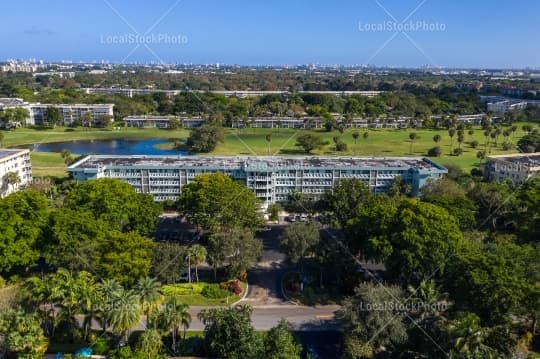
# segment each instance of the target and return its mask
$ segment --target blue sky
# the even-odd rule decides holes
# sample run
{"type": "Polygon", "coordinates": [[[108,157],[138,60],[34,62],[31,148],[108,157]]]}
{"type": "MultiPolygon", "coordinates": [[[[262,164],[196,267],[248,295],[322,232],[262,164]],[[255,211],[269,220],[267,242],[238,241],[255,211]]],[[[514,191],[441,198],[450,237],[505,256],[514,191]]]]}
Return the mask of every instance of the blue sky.
{"type": "Polygon", "coordinates": [[[134,62],[221,63],[263,65],[323,64],[403,66],[489,67],[496,68],[540,67],[540,0],[338,0],[333,1],[305,0],[213,0],[155,0],[151,1],[117,0],[70,1],[66,0],[27,0],[4,2],[0,30],[0,58],[33,58],[47,60],[100,60],[134,62]],[[135,33],[146,34],[155,38],[133,39],[135,33]],[[404,30],[393,37],[395,28],[404,30]],[[414,28],[403,29],[404,24],[414,28]]]}

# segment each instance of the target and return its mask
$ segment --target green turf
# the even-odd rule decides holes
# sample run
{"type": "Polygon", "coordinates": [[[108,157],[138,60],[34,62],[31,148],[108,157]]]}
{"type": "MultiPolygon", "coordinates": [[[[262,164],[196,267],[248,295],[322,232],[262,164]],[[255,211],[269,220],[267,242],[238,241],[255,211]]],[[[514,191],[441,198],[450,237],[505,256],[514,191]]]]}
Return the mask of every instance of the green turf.
{"type": "MultiPolygon", "coordinates": [[[[467,171],[480,165],[475,153],[484,148],[485,138],[481,129],[476,126],[474,136],[469,136],[465,130],[465,142],[462,146],[464,153],[460,156],[451,156],[450,136],[446,130],[378,129],[350,129],[341,134],[337,131],[281,129],[226,129],[225,142],[220,144],[211,154],[220,155],[281,155],[288,154],[299,155],[304,154],[295,145],[297,136],[304,133],[313,133],[328,141],[328,145],[313,153],[317,155],[399,156],[426,156],[429,148],[434,147],[433,135],[438,134],[442,136],[441,147],[444,154],[435,160],[444,164],[455,164],[467,171]],[[348,144],[348,150],[344,152],[336,152],[333,147],[333,136],[341,136],[342,140],[348,144]],[[419,137],[413,145],[411,154],[409,136],[410,132],[416,132],[419,137]],[[468,143],[473,140],[479,141],[478,149],[472,149],[468,143]],[[353,131],[358,131],[360,135],[356,145],[352,136],[353,131]],[[266,140],[266,134],[271,134],[270,145],[266,140]],[[362,133],[369,132],[368,138],[363,140],[362,133]]],[[[19,129],[12,131],[4,131],[4,146],[9,147],[51,142],[91,139],[131,139],[162,138],[177,139],[186,138],[190,132],[186,129],[173,130],[128,128],[121,128],[116,130],[79,128],[73,129],[59,127],[47,130],[19,129]]],[[[32,152],[32,162],[35,176],[66,176],[65,166],[59,154],[32,152]]],[[[502,151],[501,145],[504,140],[502,134],[498,140],[498,146],[491,149],[491,154],[511,153],[517,150],[502,151]]],[[[521,124],[517,124],[520,129],[511,140],[515,144],[522,135],[521,124]]],[[[454,138],[453,148],[458,147],[457,134],[454,138]]],[[[172,142],[159,147],[168,148],[173,146],[172,142]]]]}
{"type": "MultiPolygon", "coordinates": [[[[457,164],[467,171],[480,164],[476,156],[477,152],[484,149],[485,139],[483,132],[480,128],[474,128],[474,134],[470,137],[465,130],[465,141],[462,145],[463,153],[460,157],[451,155],[451,140],[446,130],[437,130],[361,129],[350,129],[341,134],[337,131],[330,132],[305,130],[281,129],[260,129],[228,130],[224,143],[219,145],[212,154],[238,154],[254,155],[303,154],[295,145],[297,136],[304,133],[312,133],[321,137],[330,144],[313,153],[321,155],[390,156],[426,156],[429,148],[436,146],[433,137],[438,133],[442,138],[440,145],[443,152],[441,158],[434,158],[437,162],[457,164]],[[344,152],[335,152],[334,147],[333,137],[338,136],[348,145],[348,150],[344,152]],[[413,144],[411,154],[409,136],[410,132],[416,132],[419,137],[413,144]],[[361,135],[356,144],[352,136],[353,131],[358,131],[361,135]],[[474,149],[470,147],[469,142],[474,140],[479,142],[478,148],[474,149]],[[270,149],[265,137],[268,133],[271,133],[270,149]],[[362,134],[367,131],[369,134],[367,139],[363,139],[362,134]]],[[[498,146],[491,149],[491,154],[511,153],[517,150],[502,151],[501,145],[504,140],[502,134],[498,140],[498,146]]],[[[519,129],[512,139],[513,144],[522,136],[522,132],[519,129]]],[[[457,135],[454,135],[453,148],[458,148],[457,135]]]]}

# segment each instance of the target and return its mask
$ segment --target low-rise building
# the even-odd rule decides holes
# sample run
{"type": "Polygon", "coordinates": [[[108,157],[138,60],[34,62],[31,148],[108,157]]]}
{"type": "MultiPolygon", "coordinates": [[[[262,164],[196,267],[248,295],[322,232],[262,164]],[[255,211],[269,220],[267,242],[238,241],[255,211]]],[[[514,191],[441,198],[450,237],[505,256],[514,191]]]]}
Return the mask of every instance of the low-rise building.
{"type": "Polygon", "coordinates": [[[203,118],[197,117],[192,117],[190,118],[186,117],[170,116],[148,115],[142,115],[138,116],[128,116],[123,119],[125,127],[153,128],[168,128],[170,127],[169,123],[171,119],[177,120],[180,127],[187,128],[193,128],[201,126],[205,121],[203,118]]]}
{"type": "Polygon", "coordinates": [[[71,125],[78,121],[82,121],[84,119],[83,115],[87,113],[90,114],[92,122],[95,124],[99,124],[108,119],[111,120],[114,114],[113,110],[115,105],[111,104],[48,104],[32,103],[27,106],[30,115],[27,124],[32,125],[46,125],[46,114],[49,108],[57,108],[60,113],[60,124],[67,126],[71,125]]]}
{"type": "Polygon", "coordinates": [[[447,169],[427,158],[415,157],[395,157],[391,158],[363,157],[329,157],[207,156],[110,156],[90,155],[67,168],[75,180],[80,181],[102,178],[116,178],[132,185],[138,193],[151,193],[156,201],[175,200],[180,194],[183,186],[191,182],[198,175],[218,172],[225,173],[242,182],[255,193],[265,206],[272,203],[287,201],[290,194],[298,192],[317,198],[337,184],[341,179],[354,178],[362,180],[376,193],[386,193],[393,180],[398,176],[411,186],[412,194],[416,195],[429,178],[437,179],[447,173],[447,169]]]}
{"type": "Polygon", "coordinates": [[[504,155],[499,155],[489,156],[487,162],[484,175],[487,180],[493,180],[497,181],[504,180],[509,180],[515,183],[519,183],[539,174],[540,172],[540,153],[524,153],[504,155]]]}
{"type": "Polygon", "coordinates": [[[4,197],[26,186],[32,182],[32,174],[30,158],[30,151],[27,149],[0,149],[0,197],[4,197]]]}

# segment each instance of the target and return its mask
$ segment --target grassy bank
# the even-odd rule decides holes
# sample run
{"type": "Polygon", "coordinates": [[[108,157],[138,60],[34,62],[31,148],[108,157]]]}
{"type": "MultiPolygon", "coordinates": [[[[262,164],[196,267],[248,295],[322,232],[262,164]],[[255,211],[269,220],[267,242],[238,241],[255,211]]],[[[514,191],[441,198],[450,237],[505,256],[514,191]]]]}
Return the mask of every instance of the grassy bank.
{"type": "MultiPolygon", "coordinates": [[[[342,134],[337,131],[281,129],[226,129],[225,141],[217,146],[212,155],[303,155],[302,151],[295,145],[297,136],[306,133],[316,134],[329,143],[313,153],[317,155],[398,156],[425,156],[430,148],[437,145],[432,139],[437,133],[443,138],[439,144],[443,152],[441,157],[434,159],[444,164],[449,163],[458,165],[467,171],[480,164],[476,156],[477,152],[485,148],[486,139],[481,129],[476,127],[472,136],[465,130],[465,141],[462,145],[463,153],[460,157],[451,155],[452,148],[458,147],[457,135],[454,136],[453,145],[447,130],[375,129],[349,129],[342,134]],[[333,140],[336,136],[348,145],[347,151],[335,152],[333,140]],[[412,144],[408,137],[411,132],[415,132],[418,137],[412,144]],[[473,140],[478,142],[478,148],[474,149],[469,145],[473,140]],[[352,136],[353,132],[359,132],[360,136],[356,142],[352,136]],[[268,134],[272,136],[269,144],[265,138],[268,134]],[[363,138],[363,132],[368,132],[368,138],[363,138]]],[[[53,142],[76,140],[141,139],[158,138],[181,139],[188,137],[189,131],[185,129],[173,130],[128,128],[112,129],[58,128],[45,130],[21,129],[4,132],[4,146],[10,147],[53,142]]],[[[65,176],[65,166],[59,154],[32,152],[32,160],[35,176],[65,176]]],[[[502,134],[498,139],[498,146],[491,149],[491,154],[499,154],[515,152],[516,150],[503,151],[501,145],[504,140],[502,134]]],[[[523,134],[521,124],[517,124],[519,129],[510,139],[514,145],[523,134]]],[[[160,145],[161,148],[171,148],[174,143],[160,145]]]]}

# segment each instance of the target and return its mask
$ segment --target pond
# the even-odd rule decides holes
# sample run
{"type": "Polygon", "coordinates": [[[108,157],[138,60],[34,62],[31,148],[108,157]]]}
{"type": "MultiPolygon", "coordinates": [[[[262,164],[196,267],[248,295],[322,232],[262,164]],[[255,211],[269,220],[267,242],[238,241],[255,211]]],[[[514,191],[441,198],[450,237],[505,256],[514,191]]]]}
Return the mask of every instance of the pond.
{"type": "Polygon", "coordinates": [[[170,142],[166,139],[148,139],[134,140],[118,139],[112,140],[109,139],[105,140],[82,140],[59,142],[36,144],[32,145],[30,149],[41,152],[59,152],[66,150],[74,154],[83,155],[91,154],[104,155],[188,155],[186,151],[171,149],[160,148],[160,146],[170,142]]]}

